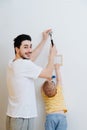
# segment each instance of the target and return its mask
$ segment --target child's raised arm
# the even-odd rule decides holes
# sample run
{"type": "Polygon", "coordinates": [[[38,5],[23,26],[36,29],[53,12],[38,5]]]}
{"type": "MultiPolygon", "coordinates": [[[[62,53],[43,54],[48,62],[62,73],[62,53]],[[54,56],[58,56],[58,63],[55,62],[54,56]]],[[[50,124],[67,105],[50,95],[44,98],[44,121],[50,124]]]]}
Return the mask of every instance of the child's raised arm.
{"type": "Polygon", "coordinates": [[[62,85],[62,82],[60,70],[60,64],[57,63],[54,65],[56,77],[56,85],[62,85]]]}

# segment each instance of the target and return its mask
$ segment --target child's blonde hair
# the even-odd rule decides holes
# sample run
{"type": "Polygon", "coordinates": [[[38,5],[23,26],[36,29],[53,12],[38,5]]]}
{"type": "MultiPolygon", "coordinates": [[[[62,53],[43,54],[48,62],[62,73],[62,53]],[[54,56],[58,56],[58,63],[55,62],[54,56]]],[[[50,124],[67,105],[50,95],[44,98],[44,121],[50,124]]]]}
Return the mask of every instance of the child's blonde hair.
{"type": "Polygon", "coordinates": [[[57,90],[55,84],[53,81],[49,81],[47,80],[43,83],[42,87],[43,91],[44,92],[46,96],[51,97],[55,96],[57,92],[57,90]]]}

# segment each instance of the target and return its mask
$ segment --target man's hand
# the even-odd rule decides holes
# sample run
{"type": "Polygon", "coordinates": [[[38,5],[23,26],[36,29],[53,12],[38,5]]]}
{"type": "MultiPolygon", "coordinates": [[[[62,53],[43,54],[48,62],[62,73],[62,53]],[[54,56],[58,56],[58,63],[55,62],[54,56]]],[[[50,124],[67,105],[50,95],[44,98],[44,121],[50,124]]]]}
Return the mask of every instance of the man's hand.
{"type": "Polygon", "coordinates": [[[43,35],[42,40],[45,41],[48,39],[50,31],[51,33],[52,31],[52,29],[47,29],[49,30],[44,30],[46,31],[42,32],[42,37],[43,35]]]}
{"type": "Polygon", "coordinates": [[[51,58],[55,58],[55,57],[57,54],[57,50],[55,45],[53,46],[52,47],[52,43],[50,46],[49,57],[51,58]]]}

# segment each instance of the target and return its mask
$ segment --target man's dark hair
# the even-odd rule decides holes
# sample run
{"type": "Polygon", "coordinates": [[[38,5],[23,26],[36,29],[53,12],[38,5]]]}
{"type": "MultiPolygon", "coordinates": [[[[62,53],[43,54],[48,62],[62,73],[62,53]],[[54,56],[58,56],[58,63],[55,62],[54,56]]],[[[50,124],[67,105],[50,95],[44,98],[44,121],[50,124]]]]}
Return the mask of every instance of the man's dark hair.
{"type": "Polygon", "coordinates": [[[31,36],[24,34],[22,34],[18,36],[14,39],[14,49],[15,47],[20,48],[21,44],[24,40],[28,40],[31,41],[31,39],[32,41],[31,36]]]}

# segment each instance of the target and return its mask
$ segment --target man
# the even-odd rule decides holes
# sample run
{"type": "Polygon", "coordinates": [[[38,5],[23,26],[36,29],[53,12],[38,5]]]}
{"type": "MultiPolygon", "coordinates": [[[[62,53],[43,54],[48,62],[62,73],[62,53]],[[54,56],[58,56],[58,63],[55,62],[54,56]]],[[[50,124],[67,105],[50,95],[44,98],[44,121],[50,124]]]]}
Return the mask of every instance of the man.
{"type": "Polygon", "coordinates": [[[35,96],[34,79],[39,78],[37,77],[42,78],[51,79],[51,77],[54,65],[53,67],[53,64],[54,58],[57,52],[55,46],[51,46],[50,49],[48,61],[48,63],[44,69],[41,67],[33,63],[36,59],[40,53],[42,49],[48,38],[49,34],[51,31],[51,29],[49,29],[45,31],[44,30],[42,39],[38,46],[32,51],[32,47],[31,38],[29,35],[24,34],[17,36],[14,40],[15,58],[10,61],[8,65],[7,76],[7,81],[8,95],[8,100],[7,117],[6,126],[6,130],[31,130],[30,125],[30,123],[31,119],[37,116],[36,101],[35,96]]]}

